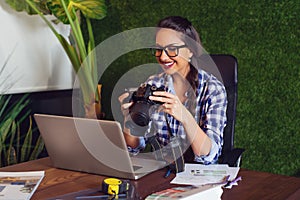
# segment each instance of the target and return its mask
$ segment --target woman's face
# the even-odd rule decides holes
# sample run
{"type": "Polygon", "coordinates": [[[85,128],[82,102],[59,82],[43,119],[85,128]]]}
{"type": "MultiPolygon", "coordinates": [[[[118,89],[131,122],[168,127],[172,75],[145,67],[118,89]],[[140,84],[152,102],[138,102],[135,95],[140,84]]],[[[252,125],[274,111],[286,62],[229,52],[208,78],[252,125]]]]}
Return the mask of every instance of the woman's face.
{"type": "Polygon", "coordinates": [[[193,55],[191,51],[186,47],[177,48],[179,50],[177,51],[176,51],[176,47],[180,47],[186,44],[181,40],[180,33],[170,29],[161,29],[157,32],[156,37],[156,46],[164,49],[159,57],[156,57],[158,62],[166,73],[169,74],[179,73],[181,76],[186,77],[190,69],[190,65],[188,61],[192,56],[193,55]],[[172,51],[173,52],[178,52],[178,56],[171,55],[172,51]],[[165,52],[167,51],[171,52],[169,53],[171,57],[165,52]]]}

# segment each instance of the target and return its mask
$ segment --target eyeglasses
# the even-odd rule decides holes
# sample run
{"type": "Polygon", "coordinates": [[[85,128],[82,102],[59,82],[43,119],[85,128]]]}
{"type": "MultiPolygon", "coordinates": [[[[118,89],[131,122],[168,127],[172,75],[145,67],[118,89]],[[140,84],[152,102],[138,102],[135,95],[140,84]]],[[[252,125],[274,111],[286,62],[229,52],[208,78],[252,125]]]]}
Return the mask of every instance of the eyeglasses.
{"type": "Polygon", "coordinates": [[[179,50],[181,48],[183,48],[187,46],[185,45],[177,46],[169,45],[171,46],[161,47],[157,47],[151,48],[151,50],[152,54],[156,57],[160,57],[161,56],[163,51],[169,56],[167,57],[174,57],[178,56],[179,50]]]}

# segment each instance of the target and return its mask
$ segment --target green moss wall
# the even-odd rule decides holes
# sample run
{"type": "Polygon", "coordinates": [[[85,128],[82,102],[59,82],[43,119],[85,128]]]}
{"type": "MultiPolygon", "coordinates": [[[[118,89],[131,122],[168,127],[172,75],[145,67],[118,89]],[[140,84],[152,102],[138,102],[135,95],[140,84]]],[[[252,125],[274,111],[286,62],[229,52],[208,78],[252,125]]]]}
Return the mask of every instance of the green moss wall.
{"type": "MultiPolygon", "coordinates": [[[[299,176],[300,164],[300,63],[299,49],[300,45],[299,37],[300,25],[300,6],[299,1],[272,1],[263,1],[259,0],[245,1],[230,0],[226,1],[216,0],[211,1],[195,0],[131,0],[112,0],[107,2],[108,8],[108,16],[103,20],[94,22],[95,36],[98,43],[116,34],[129,29],[151,26],[155,26],[158,20],[168,15],[180,15],[188,18],[200,33],[204,47],[209,53],[218,54],[231,54],[237,57],[239,64],[238,79],[239,77],[237,114],[235,146],[247,149],[243,155],[242,167],[254,170],[266,171],[281,174],[299,176]]],[[[152,61],[150,55],[146,55],[142,52],[133,52],[116,60],[105,74],[101,80],[103,84],[103,105],[110,105],[110,95],[114,84],[122,74],[132,67],[152,61]]],[[[109,106],[105,106],[106,117],[111,118],[109,106]]]]}

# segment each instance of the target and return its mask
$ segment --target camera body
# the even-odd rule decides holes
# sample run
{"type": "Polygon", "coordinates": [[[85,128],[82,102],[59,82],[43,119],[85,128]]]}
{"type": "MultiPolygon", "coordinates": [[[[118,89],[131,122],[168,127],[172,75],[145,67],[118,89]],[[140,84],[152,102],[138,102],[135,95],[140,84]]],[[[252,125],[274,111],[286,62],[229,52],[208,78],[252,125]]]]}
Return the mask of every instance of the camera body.
{"type": "Polygon", "coordinates": [[[161,102],[149,100],[149,96],[153,96],[153,92],[158,91],[165,91],[165,87],[163,86],[159,87],[159,88],[153,85],[147,84],[143,84],[135,91],[134,91],[131,97],[131,101],[134,103],[129,107],[129,113],[132,120],[127,121],[126,126],[129,128],[135,128],[133,127],[136,123],[136,125],[141,126],[147,126],[149,123],[150,119],[150,115],[149,113],[151,109],[151,106],[158,104],[164,104],[161,102]]]}

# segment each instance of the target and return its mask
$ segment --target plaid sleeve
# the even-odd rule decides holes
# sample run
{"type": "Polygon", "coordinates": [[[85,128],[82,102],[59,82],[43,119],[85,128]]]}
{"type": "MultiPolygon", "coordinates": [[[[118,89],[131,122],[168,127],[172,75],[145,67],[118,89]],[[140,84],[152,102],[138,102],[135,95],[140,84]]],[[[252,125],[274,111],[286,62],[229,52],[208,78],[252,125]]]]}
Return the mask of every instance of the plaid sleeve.
{"type": "Polygon", "coordinates": [[[227,98],[226,91],[224,85],[212,76],[208,82],[207,89],[204,100],[205,100],[204,104],[202,111],[200,111],[204,113],[201,118],[201,125],[202,130],[206,133],[211,140],[212,144],[211,150],[209,154],[205,156],[195,156],[195,160],[204,164],[208,164],[217,163],[217,162],[222,150],[223,140],[223,132],[227,122],[226,121],[227,98]]]}
{"type": "Polygon", "coordinates": [[[139,137],[139,145],[135,148],[133,148],[129,146],[127,146],[128,151],[133,154],[136,155],[142,150],[144,149],[146,145],[145,138],[143,137],[139,137]]]}

